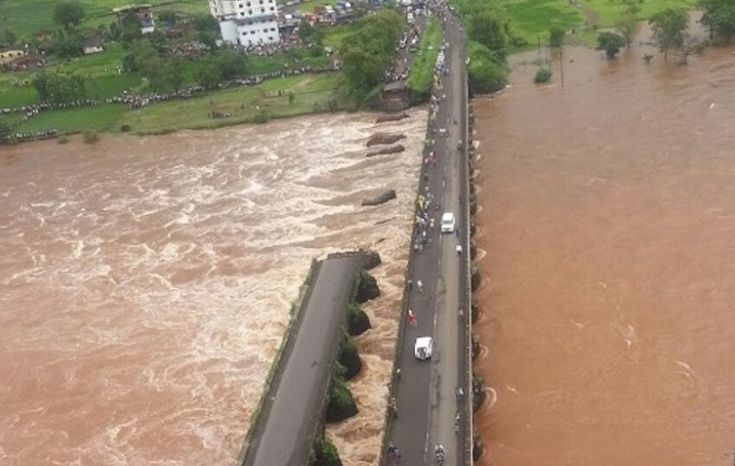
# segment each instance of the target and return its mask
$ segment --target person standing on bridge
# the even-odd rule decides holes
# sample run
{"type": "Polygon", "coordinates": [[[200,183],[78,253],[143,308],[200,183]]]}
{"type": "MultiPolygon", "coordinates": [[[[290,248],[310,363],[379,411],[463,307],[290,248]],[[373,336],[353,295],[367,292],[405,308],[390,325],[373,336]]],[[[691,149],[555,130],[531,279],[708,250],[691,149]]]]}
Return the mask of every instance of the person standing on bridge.
{"type": "Polygon", "coordinates": [[[417,319],[415,314],[412,309],[408,309],[408,316],[407,314],[409,324],[413,327],[417,327],[417,319]]]}

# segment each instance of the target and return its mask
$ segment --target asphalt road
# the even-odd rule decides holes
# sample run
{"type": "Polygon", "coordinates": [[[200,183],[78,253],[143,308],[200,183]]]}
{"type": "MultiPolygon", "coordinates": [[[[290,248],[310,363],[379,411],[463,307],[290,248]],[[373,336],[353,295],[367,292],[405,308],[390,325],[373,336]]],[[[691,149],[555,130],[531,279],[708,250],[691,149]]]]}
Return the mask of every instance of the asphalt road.
{"type": "Polygon", "coordinates": [[[323,403],[333,361],[338,355],[338,346],[346,320],[346,309],[356,271],[361,262],[359,256],[327,258],[314,271],[310,288],[293,328],[293,336],[288,342],[266,402],[243,463],[248,466],[304,466],[310,446],[309,440],[320,426],[325,405],[323,403]]]}
{"type": "Polygon", "coordinates": [[[447,14],[442,21],[444,37],[448,44],[445,61],[450,73],[442,79],[442,87],[435,93],[439,98],[438,110],[433,123],[435,129],[444,128],[448,131],[446,136],[435,134],[433,147],[437,157],[437,164],[432,168],[424,167],[428,178],[424,179],[421,190],[426,186],[438,201],[440,209],[428,208],[436,226],[429,234],[431,242],[421,251],[414,254],[410,275],[413,283],[423,282],[422,291],[415,284],[409,293],[409,306],[417,315],[417,327],[405,326],[405,336],[398,361],[401,373],[396,392],[398,413],[389,430],[390,439],[402,452],[401,465],[434,465],[434,445],[443,444],[446,452],[444,466],[470,464],[464,445],[466,432],[455,427],[455,417],[459,412],[461,423],[465,422],[467,395],[460,402],[455,398],[456,389],[461,386],[465,394],[469,393],[466,374],[467,370],[465,320],[470,312],[459,313],[459,309],[465,308],[463,291],[466,285],[467,250],[458,255],[455,246],[466,243],[464,196],[465,157],[458,151],[458,144],[466,133],[465,111],[466,107],[464,34],[458,20],[447,14]],[[413,354],[414,340],[421,335],[434,337],[434,354],[430,361],[418,361],[413,354]],[[460,234],[442,234],[438,231],[442,212],[454,212],[460,234]]]}

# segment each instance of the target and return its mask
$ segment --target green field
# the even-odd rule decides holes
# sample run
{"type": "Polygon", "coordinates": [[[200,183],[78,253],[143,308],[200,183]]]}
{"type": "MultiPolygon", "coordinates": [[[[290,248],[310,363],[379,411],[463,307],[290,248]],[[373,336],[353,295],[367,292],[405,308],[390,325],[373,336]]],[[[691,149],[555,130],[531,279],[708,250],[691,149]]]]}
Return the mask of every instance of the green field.
{"type": "MultiPolygon", "coordinates": [[[[124,89],[140,89],[143,84],[142,78],[136,73],[118,73],[117,69],[121,65],[125,52],[120,44],[110,44],[104,53],[81,57],[66,61],[51,62],[46,71],[73,71],[85,78],[89,97],[103,99],[120,95],[124,89]]],[[[281,53],[266,57],[253,56],[248,58],[250,75],[257,75],[295,68],[305,65],[316,67],[328,67],[331,59],[325,55],[314,57],[309,55],[307,51],[295,51],[287,54],[281,53]]],[[[0,108],[34,104],[38,102],[38,96],[31,83],[35,72],[0,73],[0,108]]],[[[190,86],[196,83],[195,75],[199,69],[210,65],[211,57],[205,56],[195,61],[186,61],[184,65],[184,86],[190,86]]]]}
{"type": "Polygon", "coordinates": [[[143,134],[168,132],[183,129],[209,128],[256,121],[259,114],[272,118],[287,117],[341,108],[335,94],[339,78],[336,74],[294,76],[270,80],[256,86],[244,87],[209,93],[192,99],[171,101],[152,105],[140,109],[132,110],[123,105],[109,105],[49,111],[22,122],[17,115],[0,117],[0,121],[9,122],[18,132],[34,132],[51,129],[67,132],[97,131],[102,132],[119,132],[121,125],[129,125],[134,133],[143,134]],[[230,115],[225,118],[214,119],[210,115],[212,111],[230,115]],[[293,102],[288,95],[293,93],[293,102]]]}
{"type": "MultiPolygon", "coordinates": [[[[547,42],[549,28],[554,25],[560,26],[569,31],[574,30],[579,42],[589,43],[594,37],[594,29],[613,27],[625,9],[621,0],[579,0],[575,6],[567,0],[498,0],[506,13],[506,19],[512,34],[526,41],[529,46],[535,46],[540,38],[543,43],[547,42]]],[[[640,20],[645,20],[654,13],[669,7],[693,8],[697,0],[642,0],[636,4],[640,9],[638,16],[640,20]]],[[[480,0],[471,2],[475,7],[479,3],[493,4],[492,0],[480,0]]],[[[467,4],[467,0],[452,0],[460,6],[467,4]]],[[[570,40],[575,41],[575,37],[571,35],[570,40]]]]}
{"type": "MultiPolygon", "coordinates": [[[[38,30],[52,30],[57,28],[52,19],[53,9],[58,0],[0,0],[0,28],[9,28],[21,37],[29,37],[38,30]]],[[[156,11],[169,10],[187,13],[208,13],[209,9],[207,0],[182,0],[178,1],[164,0],[147,0],[139,2],[128,0],[79,0],[85,11],[85,17],[84,26],[96,26],[100,24],[108,24],[116,19],[111,9],[130,4],[143,3],[153,4],[156,11]]]]}

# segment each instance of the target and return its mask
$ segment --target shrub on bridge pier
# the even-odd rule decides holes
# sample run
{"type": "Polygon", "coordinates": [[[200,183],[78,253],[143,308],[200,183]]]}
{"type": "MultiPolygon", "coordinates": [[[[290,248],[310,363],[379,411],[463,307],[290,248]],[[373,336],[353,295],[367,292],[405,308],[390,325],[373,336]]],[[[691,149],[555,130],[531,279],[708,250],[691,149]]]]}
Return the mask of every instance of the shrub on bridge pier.
{"type": "Polygon", "coordinates": [[[315,441],[312,450],[311,457],[309,461],[309,466],[343,466],[337,449],[328,439],[321,435],[315,441]]]}
{"type": "Polygon", "coordinates": [[[356,376],[360,371],[362,367],[362,364],[357,347],[352,339],[349,335],[345,335],[344,340],[341,346],[341,350],[339,358],[339,362],[345,368],[344,377],[348,380],[350,380],[356,376]]]}
{"type": "Polygon", "coordinates": [[[357,303],[352,303],[347,306],[348,318],[348,331],[350,335],[359,335],[370,329],[370,322],[367,315],[357,303]]]}
{"type": "Polygon", "coordinates": [[[338,422],[353,416],[359,412],[350,390],[346,383],[344,376],[346,370],[341,364],[337,364],[332,379],[329,397],[329,401],[326,412],[326,422],[338,422]]]}
{"type": "Polygon", "coordinates": [[[484,379],[480,376],[475,375],[472,380],[473,400],[473,411],[477,411],[484,401],[486,397],[485,384],[484,379]]]}
{"type": "Polygon", "coordinates": [[[358,303],[363,303],[371,299],[374,299],[380,296],[380,290],[374,277],[364,270],[362,270],[358,275],[357,279],[358,283],[355,298],[358,303]]]}

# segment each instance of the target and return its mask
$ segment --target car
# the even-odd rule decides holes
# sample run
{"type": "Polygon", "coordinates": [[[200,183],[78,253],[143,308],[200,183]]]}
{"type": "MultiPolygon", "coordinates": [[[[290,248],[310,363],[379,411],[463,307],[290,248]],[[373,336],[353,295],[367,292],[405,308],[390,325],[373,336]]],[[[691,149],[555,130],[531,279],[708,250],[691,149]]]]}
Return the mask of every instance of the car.
{"type": "Polygon", "coordinates": [[[416,358],[420,360],[425,360],[430,359],[432,355],[433,345],[433,339],[430,337],[418,337],[415,342],[414,353],[416,358]]]}
{"type": "Polygon", "coordinates": [[[445,212],[442,216],[441,221],[441,233],[453,233],[455,230],[455,217],[453,213],[449,212],[445,212]]]}

